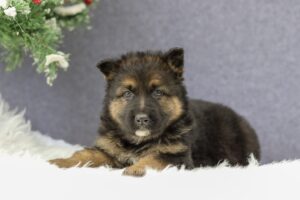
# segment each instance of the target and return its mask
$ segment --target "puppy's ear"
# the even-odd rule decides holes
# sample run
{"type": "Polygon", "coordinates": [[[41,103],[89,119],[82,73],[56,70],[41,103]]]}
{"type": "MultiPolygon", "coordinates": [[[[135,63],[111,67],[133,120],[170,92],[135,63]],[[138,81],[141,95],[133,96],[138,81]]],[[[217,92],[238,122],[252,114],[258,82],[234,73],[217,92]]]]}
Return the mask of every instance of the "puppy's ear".
{"type": "Polygon", "coordinates": [[[164,54],[164,56],[168,64],[171,69],[178,77],[182,77],[183,73],[184,61],[184,52],[183,48],[172,48],[164,54]]]}
{"type": "Polygon", "coordinates": [[[97,67],[103,74],[107,80],[111,80],[116,73],[117,73],[119,66],[116,60],[110,59],[106,59],[108,60],[104,60],[99,63],[98,63],[97,67]]]}

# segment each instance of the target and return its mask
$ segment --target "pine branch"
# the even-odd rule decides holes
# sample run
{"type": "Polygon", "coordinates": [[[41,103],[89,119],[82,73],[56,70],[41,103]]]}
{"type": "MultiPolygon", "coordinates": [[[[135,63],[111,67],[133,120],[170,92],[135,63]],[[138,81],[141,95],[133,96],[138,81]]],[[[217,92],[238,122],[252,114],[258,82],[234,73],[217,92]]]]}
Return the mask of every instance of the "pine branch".
{"type": "MultiPolygon", "coordinates": [[[[61,16],[55,12],[55,8],[65,5],[63,0],[41,0],[41,2],[30,0],[0,0],[0,46],[4,51],[4,56],[0,59],[4,61],[7,71],[13,71],[21,65],[24,55],[28,54],[32,57],[37,68],[37,73],[44,73],[47,79],[47,82],[50,86],[56,78],[59,67],[66,70],[68,66],[68,55],[63,53],[58,50],[58,47],[61,42],[63,37],[62,30],[64,28],[71,30],[82,24],[86,24],[89,22],[88,9],[85,8],[83,11],[77,14],[69,16],[61,16]]],[[[68,4],[81,3],[82,5],[82,0],[68,0],[68,4]]]]}

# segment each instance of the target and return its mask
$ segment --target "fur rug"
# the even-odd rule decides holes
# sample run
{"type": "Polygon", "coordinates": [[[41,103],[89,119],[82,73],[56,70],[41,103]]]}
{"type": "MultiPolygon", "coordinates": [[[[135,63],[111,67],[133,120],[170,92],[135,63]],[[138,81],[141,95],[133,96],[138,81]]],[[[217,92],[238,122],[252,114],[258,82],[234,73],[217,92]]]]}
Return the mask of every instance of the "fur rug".
{"type": "Polygon", "coordinates": [[[0,196],[0,200],[23,199],[49,199],[53,200],[61,199],[65,200],[70,199],[159,199],[278,199],[300,199],[299,187],[300,183],[300,160],[286,161],[260,166],[253,160],[251,165],[245,168],[235,167],[229,167],[224,163],[217,167],[211,168],[203,168],[191,171],[187,171],[170,168],[162,172],[148,171],[146,176],[142,178],[137,178],[121,176],[121,170],[113,170],[102,167],[97,169],[85,168],[73,168],[66,170],[48,164],[46,160],[61,157],[68,157],[75,151],[83,148],[78,145],[71,145],[59,140],[55,140],[36,131],[31,130],[30,122],[25,121],[23,112],[19,112],[10,109],[0,96],[0,196]]]}

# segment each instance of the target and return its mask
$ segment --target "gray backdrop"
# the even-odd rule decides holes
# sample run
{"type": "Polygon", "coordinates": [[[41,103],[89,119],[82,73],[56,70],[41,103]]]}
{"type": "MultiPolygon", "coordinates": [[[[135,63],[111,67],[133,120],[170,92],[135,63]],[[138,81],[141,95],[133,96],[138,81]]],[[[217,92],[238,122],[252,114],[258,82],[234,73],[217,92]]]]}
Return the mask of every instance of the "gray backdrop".
{"type": "Polygon", "coordinates": [[[121,54],[128,51],[151,49],[167,49],[175,46],[184,47],[186,60],[186,83],[190,97],[201,98],[226,104],[248,118],[257,131],[261,142],[264,163],[276,160],[300,158],[299,134],[300,128],[300,97],[299,93],[300,85],[299,77],[300,73],[300,0],[294,0],[196,0],[102,0],[96,10],[93,11],[92,24],[93,29],[88,31],[83,28],[72,32],[66,32],[65,41],[61,49],[72,54],[71,61],[71,68],[65,73],[61,72],[53,87],[48,87],[42,75],[36,74],[30,58],[25,61],[22,68],[10,74],[5,73],[1,66],[0,81],[0,92],[13,107],[26,108],[27,112],[26,117],[32,121],[33,128],[39,130],[56,138],[64,139],[72,143],[91,144],[95,137],[98,124],[105,83],[95,66],[99,60],[121,54]]]}

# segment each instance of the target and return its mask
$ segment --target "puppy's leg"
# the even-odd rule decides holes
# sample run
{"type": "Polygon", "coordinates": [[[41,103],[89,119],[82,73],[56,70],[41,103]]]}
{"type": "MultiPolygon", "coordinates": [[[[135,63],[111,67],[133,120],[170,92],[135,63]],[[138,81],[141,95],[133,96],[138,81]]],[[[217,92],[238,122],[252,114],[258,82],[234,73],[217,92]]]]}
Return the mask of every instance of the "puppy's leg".
{"type": "Polygon", "coordinates": [[[71,157],[64,159],[55,159],[48,161],[52,164],[54,164],[61,168],[71,168],[69,167],[77,166],[81,167],[87,164],[87,167],[98,167],[104,165],[108,165],[112,166],[113,164],[113,160],[108,156],[99,150],[90,148],[85,148],[85,149],[75,152],[71,157]]]}
{"type": "Polygon", "coordinates": [[[146,172],[146,167],[147,167],[160,171],[164,169],[168,164],[168,163],[158,158],[158,156],[154,155],[147,155],[147,156],[141,158],[139,161],[132,165],[128,167],[123,171],[123,175],[136,176],[144,176],[146,172]]]}

